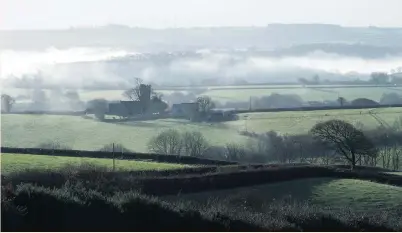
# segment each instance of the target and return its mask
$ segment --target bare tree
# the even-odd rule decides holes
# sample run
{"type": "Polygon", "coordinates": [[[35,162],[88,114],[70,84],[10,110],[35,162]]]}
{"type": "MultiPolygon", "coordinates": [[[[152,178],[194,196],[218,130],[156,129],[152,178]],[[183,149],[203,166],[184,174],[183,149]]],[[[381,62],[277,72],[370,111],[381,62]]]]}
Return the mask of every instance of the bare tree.
{"type": "Polygon", "coordinates": [[[123,92],[123,96],[128,99],[134,101],[140,100],[141,95],[140,88],[141,84],[143,84],[143,80],[139,78],[135,78],[135,85],[134,87],[127,90],[123,92]]]}
{"type": "Polygon", "coordinates": [[[399,170],[401,161],[402,149],[396,144],[392,144],[394,145],[387,145],[383,147],[379,150],[378,156],[380,160],[382,167],[388,169],[399,170]]]}
{"type": "Polygon", "coordinates": [[[151,139],[148,143],[148,148],[150,152],[161,154],[172,155],[180,155],[182,151],[182,142],[180,132],[174,129],[169,129],[160,133],[156,136],[152,138],[151,139]]]}
{"type": "Polygon", "coordinates": [[[185,132],[182,136],[183,153],[185,154],[185,155],[198,157],[203,155],[205,151],[209,148],[209,144],[206,139],[200,132],[194,131],[192,132],[185,132]]]}
{"type": "Polygon", "coordinates": [[[340,106],[344,106],[347,101],[346,100],[344,97],[338,97],[338,99],[337,100],[340,105],[340,106]]]}
{"type": "Polygon", "coordinates": [[[227,143],[225,149],[225,156],[227,160],[232,161],[241,161],[247,155],[246,150],[243,146],[233,143],[227,143]]]}
{"type": "Polygon", "coordinates": [[[324,143],[333,148],[340,154],[344,156],[346,160],[348,160],[351,166],[352,171],[363,156],[374,156],[378,153],[373,143],[366,137],[362,131],[357,129],[351,124],[347,122],[340,120],[330,120],[328,121],[319,123],[314,126],[310,131],[315,138],[320,140],[324,143]]]}
{"type": "Polygon", "coordinates": [[[210,110],[215,107],[215,104],[209,96],[202,96],[197,98],[197,102],[199,105],[199,110],[200,112],[205,114],[210,110]]]}
{"type": "Polygon", "coordinates": [[[13,104],[14,106],[15,100],[15,99],[11,97],[12,96],[6,94],[2,94],[1,97],[1,107],[3,111],[8,113],[9,112],[11,111],[13,104]]]}

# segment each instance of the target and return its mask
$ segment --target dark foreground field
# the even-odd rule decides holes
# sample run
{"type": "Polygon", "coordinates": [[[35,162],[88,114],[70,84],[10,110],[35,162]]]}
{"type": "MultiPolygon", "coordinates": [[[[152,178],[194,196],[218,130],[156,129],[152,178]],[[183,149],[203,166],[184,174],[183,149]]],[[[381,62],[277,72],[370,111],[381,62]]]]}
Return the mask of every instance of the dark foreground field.
{"type": "Polygon", "coordinates": [[[137,172],[121,171],[113,172],[101,167],[65,167],[52,171],[29,170],[25,172],[11,173],[2,177],[2,231],[402,231],[402,176],[387,174],[382,171],[362,169],[352,172],[340,167],[325,167],[301,165],[285,166],[274,165],[268,166],[254,165],[256,166],[199,167],[165,171],[137,172]],[[366,206],[376,211],[365,211],[366,206]],[[232,196],[222,199],[222,195],[232,196]],[[326,206],[328,200],[332,205],[326,206]]]}

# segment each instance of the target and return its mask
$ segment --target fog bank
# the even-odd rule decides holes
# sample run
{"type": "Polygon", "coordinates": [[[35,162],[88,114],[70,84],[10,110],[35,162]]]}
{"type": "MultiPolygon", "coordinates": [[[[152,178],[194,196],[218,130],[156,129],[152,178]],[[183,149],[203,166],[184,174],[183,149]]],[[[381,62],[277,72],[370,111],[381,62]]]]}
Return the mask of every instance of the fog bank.
{"type": "Polygon", "coordinates": [[[331,79],[342,79],[350,77],[356,78],[366,77],[372,72],[388,72],[402,66],[402,57],[392,56],[381,59],[367,59],[343,56],[316,51],[304,56],[288,56],[280,57],[255,55],[251,53],[198,51],[195,56],[191,56],[176,54],[154,54],[137,58],[124,57],[128,55],[140,55],[133,51],[119,50],[107,48],[76,48],[61,50],[50,48],[43,52],[25,52],[9,50],[0,51],[0,75],[2,83],[10,85],[39,77],[45,84],[80,87],[95,85],[124,85],[129,82],[135,77],[140,77],[146,81],[162,85],[192,85],[201,84],[206,80],[213,80],[218,84],[231,84],[243,80],[249,83],[297,81],[300,77],[310,78],[313,74],[318,74],[324,78],[331,79]],[[119,61],[112,61],[108,59],[120,57],[119,61]]]}

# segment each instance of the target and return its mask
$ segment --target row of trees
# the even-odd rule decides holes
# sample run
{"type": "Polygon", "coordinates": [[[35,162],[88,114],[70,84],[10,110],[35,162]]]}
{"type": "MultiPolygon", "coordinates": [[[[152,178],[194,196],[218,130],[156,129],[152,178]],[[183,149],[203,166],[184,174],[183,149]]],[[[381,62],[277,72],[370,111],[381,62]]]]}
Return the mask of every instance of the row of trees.
{"type": "Polygon", "coordinates": [[[402,160],[402,152],[400,143],[402,138],[402,134],[383,129],[378,129],[372,132],[363,133],[362,126],[355,126],[347,122],[339,120],[329,120],[329,121],[317,123],[310,131],[309,135],[281,135],[272,131],[261,135],[255,134],[248,134],[252,138],[244,145],[230,143],[223,147],[215,147],[210,145],[205,137],[200,132],[187,132],[181,133],[175,129],[171,129],[162,132],[150,140],[148,144],[149,151],[155,153],[178,155],[184,155],[228,160],[249,163],[258,163],[275,162],[284,163],[297,162],[320,163],[328,164],[336,162],[347,163],[354,169],[356,165],[361,165],[376,166],[379,164],[386,168],[398,170],[400,168],[402,160]]]}
{"type": "Polygon", "coordinates": [[[150,152],[161,154],[176,155],[183,155],[199,157],[203,156],[205,152],[210,146],[208,142],[204,136],[200,132],[194,131],[184,132],[182,133],[177,130],[173,129],[169,129],[162,132],[156,136],[151,139],[148,144],[148,148],[150,152]]]}
{"type": "Polygon", "coordinates": [[[65,111],[74,110],[81,110],[84,106],[84,102],[80,100],[79,94],[75,91],[64,91],[60,89],[56,89],[52,90],[48,93],[41,89],[32,89],[29,96],[19,96],[15,98],[7,94],[2,94],[1,97],[2,102],[1,104],[2,112],[11,112],[18,98],[19,99],[24,99],[31,100],[31,104],[25,105],[26,110],[41,111],[47,111],[54,110],[55,107],[58,110],[67,110],[65,111]]]}

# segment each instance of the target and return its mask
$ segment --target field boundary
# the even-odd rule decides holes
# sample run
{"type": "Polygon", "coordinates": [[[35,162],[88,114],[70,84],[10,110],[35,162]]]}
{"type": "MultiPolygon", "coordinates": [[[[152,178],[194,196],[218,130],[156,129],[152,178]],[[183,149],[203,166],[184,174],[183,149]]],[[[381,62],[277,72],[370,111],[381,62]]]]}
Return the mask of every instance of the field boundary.
{"type": "Polygon", "coordinates": [[[402,104],[395,104],[391,105],[383,105],[363,106],[320,106],[322,107],[311,106],[292,108],[277,108],[246,110],[235,110],[236,113],[249,113],[268,112],[276,112],[297,111],[309,111],[330,110],[352,110],[357,109],[355,110],[362,109],[368,109],[387,108],[391,108],[402,107],[402,104]]]}
{"type": "Polygon", "coordinates": [[[5,147],[1,147],[1,153],[29,154],[34,155],[62,156],[69,157],[75,157],[98,158],[104,158],[124,160],[142,160],[159,162],[168,163],[187,164],[192,165],[236,165],[237,163],[233,162],[200,158],[187,156],[167,155],[161,154],[141,153],[123,152],[125,153],[117,152],[94,151],[76,150],[65,150],[53,149],[31,148],[21,148],[5,147]]]}
{"type": "Polygon", "coordinates": [[[344,169],[329,166],[301,165],[303,166],[275,167],[270,167],[253,170],[243,170],[232,172],[197,174],[189,174],[186,176],[181,175],[166,177],[150,177],[138,178],[142,190],[145,194],[159,196],[183,194],[210,191],[224,190],[238,188],[249,187],[259,185],[271,184],[302,179],[317,178],[355,179],[389,185],[402,187],[402,176],[372,172],[344,169]]]}
{"type": "MultiPolygon", "coordinates": [[[[362,106],[319,106],[321,107],[314,106],[310,106],[291,108],[276,108],[254,109],[251,110],[247,109],[238,109],[234,110],[234,114],[247,113],[272,112],[276,112],[299,111],[308,111],[331,110],[347,110],[370,109],[387,108],[391,108],[402,107],[402,104],[394,104],[392,105],[384,105],[362,106]]],[[[53,111],[22,111],[20,112],[3,112],[0,114],[9,115],[17,114],[46,115],[59,115],[80,116],[84,116],[86,111],[59,111],[61,112],[53,111]]],[[[153,120],[163,118],[168,118],[168,116],[164,114],[161,116],[151,116],[150,120],[153,120]]],[[[148,117],[139,118],[143,120],[148,120],[148,117]]]]}

